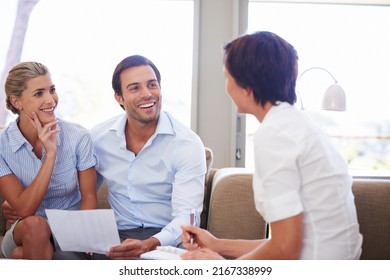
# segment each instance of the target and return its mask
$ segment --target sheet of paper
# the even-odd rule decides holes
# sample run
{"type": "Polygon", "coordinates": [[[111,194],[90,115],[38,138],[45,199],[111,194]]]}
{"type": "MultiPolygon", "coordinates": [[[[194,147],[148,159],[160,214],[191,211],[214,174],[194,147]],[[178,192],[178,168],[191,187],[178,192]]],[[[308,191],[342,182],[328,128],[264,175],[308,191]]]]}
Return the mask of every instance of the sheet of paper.
{"type": "Polygon", "coordinates": [[[62,210],[46,209],[46,212],[51,230],[60,247],[64,251],[103,253],[107,252],[112,246],[120,245],[120,240],[116,224],[114,213],[112,209],[78,210],[62,210]]]}
{"type": "Polygon", "coordinates": [[[181,258],[180,256],[184,253],[188,251],[184,249],[171,246],[156,246],[158,247],[154,250],[141,254],[140,257],[141,259],[156,260],[180,260],[181,258]]]}

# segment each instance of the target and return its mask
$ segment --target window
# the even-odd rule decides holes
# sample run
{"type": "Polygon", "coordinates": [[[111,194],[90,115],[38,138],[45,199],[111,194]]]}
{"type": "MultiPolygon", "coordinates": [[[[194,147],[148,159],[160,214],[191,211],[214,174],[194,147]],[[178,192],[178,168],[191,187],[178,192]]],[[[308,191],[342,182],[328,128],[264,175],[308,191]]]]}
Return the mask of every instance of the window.
{"type": "MultiPolygon", "coordinates": [[[[57,115],[64,119],[77,122],[88,128],[110,117],[123,112],[114,99],[111,84],[111,77],[117,63],[128,55],[141,54],[151,59],[160,70],[162,77],[163,108],[169,111],[179,119],[190,127],[191,108],[194,5],[194,1],[145,0],[141,1],[127,0],[106,0],[102,1],[88,0],[40,0],[32,10],[29,20],[21,60],[34,60],[44,63],[50,70],[60,98],[57,115]]],[[[4,64],[12,33],[18,1],[0,1],[0,29],[2,36],[0,43],[0,66],[4,64]]],[[[11,112],[8,122],[15,117],[11,112]]]]}
{"type": "MultiPolygon", "coordinates": [[[[325,71],[308,71],[297,82],[297,90],[307,111],[331,137],[339,150],[348,162],[353,175],[375,176],[379,175],[390,176],[390,67],[390,33],[388,29],[390,25],[390,1],[383,1],[387,5],[351,5],[333,4],[277,3],[249,1],[248,32],[260,30],[268,30],[276,33],[286,39],[296,48],[299,58],[299,77],[302,72],[311,67],[322,67],[331,72],[346,93],[347,99],[347,112],[335,112],[319,110],[319,106],[323,91],[334,82],[325,71]]],[[[259,123],[249,115],[247,120],[246,167],[253,167],[252,136],[259,123]]]]}

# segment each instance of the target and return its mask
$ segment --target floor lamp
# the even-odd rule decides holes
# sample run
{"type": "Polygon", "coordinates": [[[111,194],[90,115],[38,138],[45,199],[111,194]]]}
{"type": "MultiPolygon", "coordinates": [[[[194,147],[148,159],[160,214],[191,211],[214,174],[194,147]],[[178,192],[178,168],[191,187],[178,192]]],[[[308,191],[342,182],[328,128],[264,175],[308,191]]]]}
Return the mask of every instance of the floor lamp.
{"type": "MultiPolygon", "coordinates": [[[[321,109],[325,110],[338,111],[346,111],[346,96],[344,91],[332,74],[327,69],[320,67],[311,67],[302,72],[297,80],[298,84],[303,75],[312,70],[320,70],[324,71],[330,75],[334,82],[334,84],[330,85],[326,90],[322,98],[322,104],[321,109]]],[[[303,102],[298,91],[298,95],[301,105],[301,109],[304,109],[303,102]]]]}

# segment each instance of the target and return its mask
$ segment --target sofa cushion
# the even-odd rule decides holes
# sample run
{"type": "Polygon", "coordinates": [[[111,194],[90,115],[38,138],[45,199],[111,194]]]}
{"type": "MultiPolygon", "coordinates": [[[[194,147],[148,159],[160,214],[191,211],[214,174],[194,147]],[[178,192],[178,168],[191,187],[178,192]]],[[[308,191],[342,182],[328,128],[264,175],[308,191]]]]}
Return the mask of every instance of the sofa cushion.
{"type": "Polygon", "coordinates": [[[97,208],[100,209],[110,209],[111,207],[108,201],[108,193],[107,186],[105,181],[103,181],[103,182],[99,189],[97,193],[97,203],[98,201],[97,208]]]}
{"type": "Polygon", "coordinates": [[[200,222],[200,227],[202,228],[206,228],[207,226],[208,214],[208,210],[211,191],[212,182],[214,174],[216,170],[212,168],[214,157],[213,153],[211,149],[206,147],[205,149],[206,161],[207,172],[206,173],[205,180],[204,193],[203,208],[202,212],[200,216],[201,221],[200,222]]]}
{"type": "Polygon", "coordinates": [[[390,260],[390,239],[389,235],[390,231],[390,180],[383,180],[355,179],[353,183],[353,190],[359,223],[360,231],[363,236],[362,254],[360,259],[366,259],[377,260],[381,259],[386,260],[390,260]]]}
{"type": "Polygon", "coordinates": [[[210,200],[207,228],[212,234],[219,238],[246,239],[258,239],[265,238],[266,228],[266,223],[255,208],[252,186],[252,172],[243,168],[221,168],[214,174],[210,200]]]}
{"type": "Polygon", "coordinates": [[[206,166],[207,170],[205,178],[205,184],[209,183],[210,179],[210,173],[213,163],[214,157],[213,153],[211,149],[207,147],[205,147],[205,148],[206,166]]]}

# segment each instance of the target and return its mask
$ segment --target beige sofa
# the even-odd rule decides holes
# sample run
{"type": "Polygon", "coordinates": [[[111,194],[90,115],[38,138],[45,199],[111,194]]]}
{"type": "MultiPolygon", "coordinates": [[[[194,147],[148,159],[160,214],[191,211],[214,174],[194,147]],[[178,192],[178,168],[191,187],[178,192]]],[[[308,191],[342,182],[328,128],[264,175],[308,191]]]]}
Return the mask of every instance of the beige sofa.
{"type": "MultiPolygon", "coordinates": [[[[260,215],[256,212],[252,196],[252,174],[244,169],[238,168],[224,168],[219,170],[213,169],[211,170],[208,184],[209,192],[205,199],[208,206],[207,213],[208,220],[202,226],[206,228],[218,237],[233,238],[244,238],[253,239],[265,237],[265,224],[260,215]]],[[[353,190],[360,228],[363,238],[363,245],[361,259],[368,260],[390,260],[390,178],[384,179],[354,179],[353,184],[353,190]]]]}
{"type": "MultiPolygon", "coordinates": [[[[252,175],[248,170],[241,168],[227,168],[215,169],[211,168],[205,183],[205,196],[201,227],[206,228],[212,233],[218,237],[256,239],[265,237],[265,224],[262,218],[255,210],[251,185],[252,181],[252,175]]],[[[353,191],[355,195],[357,209],[361,232],[364,238],[361,259],[390,259],[390,180],[380,179],[355,179],[353,183],[353,191]]],[[[103,185],[98,194],[100,208],[105,208],[109,207],[107,200],[107,190],[103,185]]],[[[5,231],[6,223],[2,213],[0,213],[0,242],[5,231]]],[[[0,196],[0,203],[2,199],[0,196]]]]}

